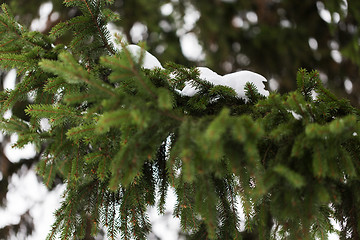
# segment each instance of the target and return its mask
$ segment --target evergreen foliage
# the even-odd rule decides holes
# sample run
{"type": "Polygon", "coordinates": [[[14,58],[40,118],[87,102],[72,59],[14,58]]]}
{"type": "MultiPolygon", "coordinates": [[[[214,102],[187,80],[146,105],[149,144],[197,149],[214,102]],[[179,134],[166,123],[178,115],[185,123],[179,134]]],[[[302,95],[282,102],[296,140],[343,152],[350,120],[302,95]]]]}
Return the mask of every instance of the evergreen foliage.
{"type": "Polygon", "coordinates": [[[180,218],[182,229],[192,239],[305,239],[326,238],[326,233],[334,231],[330,221],[331,217],[339,221],[342,227],[340,234],[343,238],[360,239],[359,205],[359,171],[360,141],[359,110],[351,106],[348,101],[337,98],[322,85],[318,72],[300,69],[297,76],[297,90],[283,95],[274,92],[267,98],[260,95],[253,84],[246,85],[248,101],[238,98],[232,89],[222,86],[215,86],[201,79],[196,68],[188,68],[172,63],[166,64],[165,69],[141,69],[143,58],[135,59],[124,45],[120,51],[110,43],[106,25],[110,11],[106,7],[110,0],[66,0],[64,5],[79,8],[83,14],[54,27],[49,35],[29,31],[17,23],[7,6],[3,4],[0,18],[1,44],[0,65],[3,69],[17,68],[19,82],[14,90],[6,90],[1,93],[0,112],[4,114],[20,101],[29,100],[26,111],[28,120],[14,116],[2,120],[1,127],[6,133],[19,135],[16,146],[21,147],[30,142],[35,143],[41,155],[38,171],[47,186],[52,187],[55,177],[60,177],[67,185],[63,203],[56,213],[56,221],[47,239],[83,239],[90,224],[93,235],[106,226],[109,239],[145,239],[151,227],[146,211],[147,207],[155,205],[158,198],[158,212],[163,212],[168,187],[174,188],[177,196],[174,217],[180,218]],[[200,90],[193,97],[183,96],[178,91],[188,80],[200,90]],[[56,39],[69,32],[74,35],[69,45],[56,44],[56,39]],[[239,202],[244,210],[246,227],[243,232],[239,227],[239,202]],[[44,128],[39,122],[46,118],[51,126],[44,128]]]}

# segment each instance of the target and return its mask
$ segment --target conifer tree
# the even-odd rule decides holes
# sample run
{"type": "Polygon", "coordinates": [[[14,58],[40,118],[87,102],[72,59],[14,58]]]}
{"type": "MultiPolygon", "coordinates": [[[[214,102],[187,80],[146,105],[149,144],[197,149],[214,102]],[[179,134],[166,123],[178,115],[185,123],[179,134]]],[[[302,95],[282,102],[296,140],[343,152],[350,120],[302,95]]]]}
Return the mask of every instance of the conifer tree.
{"type": "Polygon", "coordinates": [[[106,229],[109,239],[145,239],[151,226],[145,209],[156,204],[159,211],[163,211],[168,188],[175,188],[177,199],[174,216],[180,218],[182,230],[188,233],[190,239],[305,239],[326,238],[327,233],[334,231],[329,218],[339,220],[342,228],[339,233],[342,238],[360,239],[359,203],[359,110],[351,106],[348,101],[338,98],[324,87],[317,71],[299,70],[297,76],[297,90],[286,94],[273,93],[268,97],[262,96],[253,84],[246,84],[246,100],[238,97],[231,88],[216,86],[200,78],[198,68],[187,68],[169,61],[164,68],[142,69],[145,51],[136,59],[124,43],[120,50],[112,44],[106,24],[117,19],[117,15],[108,9],[111,0],[65,0],[65,6],[78,8],[82,14],[55,26],[48,35],[30,31],[18,23],[7,6],[3,4],[0,19],[1,39],[0,67],[6,70],[16,68],[19,81],[15,89],[1,92],[0,111],[2,115],[21,101],[28,101],[25,112],[28,118],[21,118],[15,115],[8,119],[2,118],[1,129],[10,134],[16,133],[19,137],[15,146],[20,148],[28,143],[35,143],[41,159],[36,167],[46,186],[51,187],[56,177],[61,178],[67,186],[62,205],[55,213],[57,219],[47,239],[83,239],[89,230],[93,236],[102,229],[106,229]],[[193,97],[183,96],[180,91],[188,81],[199,90],[193,97]],[[245,231],[239,228],[239,202],[244,210],[246,225],[245,231]],[[68,45],[58,44],[56,40],[69,32],[73,36],[68,45]],[[43,128],[39,122],[47,118],[50,128],[43,128]]]}

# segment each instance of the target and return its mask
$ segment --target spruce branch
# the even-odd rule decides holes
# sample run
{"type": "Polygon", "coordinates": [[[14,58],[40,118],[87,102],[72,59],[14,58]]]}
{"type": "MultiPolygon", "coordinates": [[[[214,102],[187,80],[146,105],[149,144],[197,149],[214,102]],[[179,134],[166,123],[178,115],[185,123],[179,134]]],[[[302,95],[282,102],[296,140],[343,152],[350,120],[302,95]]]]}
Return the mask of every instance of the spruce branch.
{"type": "Polygon", "coordinates": [[[40,67],[47,71],[58,75],[62,77],[66,81],[71,84],[82,83],[82,82],[92,86],[111,96],[116,96],[116,94],[112,88],[103,82],[100,81],[90,74],[75,60],[71,54],[63,52],[59,54],[60,63],[59,61],[44,60],[39,63],[40,67]]]}
{"type": "Polygon", "coordinates": [[[180,218],[182,229],[196,239],[228,239],[246,237],[269,239],[273,236],[294,239],[304,237],[310,239],[332,231],[329,219],[331,215],[343,221],[345,231],[355,231],[358,223],[355,212],[359,171],[358,162],[360,139],[359,111],[344,100],[340,100],[323,86],[316,71],[299,70],[297,77],[298,88],[295,92],[284,94],[273,93],[267,98],[260,95],[254,84],[246,83],[247,102],[238,98],[233,88],[215,85],[199,77],[199,68],[188,68],[172,63],[167,64],[165,69],[143,69],[146,54],[144,50],[134,57],[124,43],[119,51],[110,44],[106,23],[112,18],[110,10],[106,11],[103,6],[114,1],[96,0],[66,0],[65,5],[80,8],[83,14],[53,28],[50,37],[29,31],[19,25],[4,4],[0,18],[0,64],[3,69],[17,68],[19,80],[15,90],[6,90],[0,94],[0,113],[16,108],[16,104],[25,104],[27,116],[21,117],[15,114],[9,119],[2,119],[0,127],[5,132],[18,134],[19,139],[15,146],[21,147],[30,141],[42,148],[38,171],[47,187],[51,187],[57,177],[67,183],[64,201],[56,214],[56,220],[47,239],[55,239],[59,234],[61,239],[84,237],[90,228],[93,235],[102,227],[107,227],[110,239],[145,239],[151,228],[146,211],[147,207],[154,205],[159,197],[158,211],[163,212],[170,181],[177,197],[174,215],[180,218]],[[240,233],[237,203],[239,197],[245,213],[246,230],[240,233]],[[69,46],[50,44],[69,31],[74,34],[69,46]],[[186,84],[192,86],[198,91],[194,96],[184,96],[181,91],[186,84]],[[42,128],[39,120],[49,119],[50,128],[42,128]],[[316,98],[311,95],[314,91],[319,94],[316,98]]]}
{"type": "MultiPolygon", "coordinates": [[[[104,22],[102,18],[103,18],[100,14],[101,12],[99,11],[101,7],[100,5],[102,1],[102,0],[93,1],[83,0],[65,0],[64,3],[67,6],[79,6],[82,11],[84,15],[85,19],[88,14],[90,16],[90,20],[92,25],[95,26],[96,32],[99,35],[103,45],[107,50],[110,54],[114,55],[115,51],[109,42],[108,34],[107,30],[104,26],[104,22]]],[[[77,40],[73,42],[74,46],[78,44],[76,42],[81,40],[81,39],[87,35],[84,35],[80,34],[81,37],[77,40]]],[[[69,25],[74,23],[70,23],[68,24],[63,24],[57,29],[60,29],[66,25],[69,25]]],[[[57,30],[56,29],[55,34],[57,30]]]]}

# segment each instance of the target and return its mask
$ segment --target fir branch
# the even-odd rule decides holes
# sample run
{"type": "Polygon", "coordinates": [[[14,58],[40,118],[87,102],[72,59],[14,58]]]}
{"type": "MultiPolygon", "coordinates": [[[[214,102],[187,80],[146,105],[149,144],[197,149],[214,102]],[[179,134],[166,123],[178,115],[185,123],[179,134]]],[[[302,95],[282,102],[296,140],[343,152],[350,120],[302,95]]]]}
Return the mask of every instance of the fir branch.
{"type": "Polygon", "coordinates": [[[58,37],[62,35],[67,31],[69,27],[73,27],[75,25],[80,25],[85,24],[88,22],[88,18],[85,16],[77,16],[65,22],[61,22],[59,23],[51,29],[50,33],[50,37],[51,36],[55,38],[58,37]]]}
{"type": "MultiPolygon", "coordinates": [[[[95,13],[94,13],[93,9],[99,9],[99,6],[96,7],[92,9],[92,8],[89,3],[88,0],[65,0],[64,3],[68,6],[74,6],[79,5],[79,1],[84,6],[86,6],[81,8],[84,14],[89,14],[91,17],[92,23],[96,28],[99,35],[103,43],[105,48],[107,49],[110,54],[114,55],[115,51],[109,43],[109,41],[104,31],[106,31],[104,27],[100,25],[101,20],[99,19],[102,18],[95,13]]],[[[97,3],[100,3],[100,0],[98,0],[97,3]]]]}
{"type": "Polygon", "coordinates": [[[112,88],[108,86],[104,83],[99,81],[94,77],[89,74],[70,54],[64,52],[59,55],[60,63],[56,61],[46,60],[41,61],[39,64],[44,70],[54,73],[62,77],[66,81],[73,84],[76,83],[83,82],[96,88],[112,96],[116,96],[116,93],[112,89],[112,88]]]}
{"type": "Polygon", "coordinates": [[[13,116],[8,120],[3,120],[0,124],[0,128],[7,132],[8,133],[19,133],[17,132],[23,133],[29,130],[29,126],[27,122],[23,121],[23,120],[13,116]]]}
{"type": "Polygon", "coordinates": [[[108,42],[108,39],[104,36],[103,32],[100,28],[97,17],[95,17],[95,16],[90,8],[88,3],[87,0],[82,0],[86,5],[88,10],[92,17],[93,21],[96,26],[105,46],[110,53],[114,55],[115,53],[115,52],[111,47],[108,42]]]}
{"type": "Polygon", "coordinates": [[[53,28],[50,37],[23,29],[4,5],[0,18],[1,46],[0,65],[4,68],[18,68],[21,80],[14,91],[8,90],[0,94],[1,114],[10,109],[17,109],[16,104],[27,101],[26,117],[22,120],[15,117],[3,121],[0,126],[5,132],[19,134],[18,148],[31,141],[44,148],[38,170],[50,188],[56,176],[67,182],[66,198],[59,210],[49,240],[59,235],[63,239],[82,238],[88,227],[92,227],[92,235],[103,225],[108,226],[109,238],[115,239],[119,233],[123,239],[144,239],[150,227],[145,208],[155,204],[155,188],[160,195],[158,210],[163,211],[170,179],[177,195],[174,215],[178,216],[184,231],[191,232],[194,238],[225,239],[246,237],[246,233],[264,239],[277,235],[291,239],[295,238],[320,236],[330,231],[329,212],[334,211],[334,218],[352,220],[344,223],[344,231],[355,231],[357,222],[355,214],[347,214],[356,207],[359,146],[359,112],[346,101],[338,99],[323,86],[316,71],[300,70],[297,77],[298,85],[296,92],[282,95],[274,93],[267,98],[260,96],[253,84],[246,84],[248,103],[235,96],[234,90],[223,86],[216,86],[200,78],[198,69],[169,63],[165,69],[145,70],[141,67],[144,61],[145,51],[137,59],[122,43],[122,51],[116,52],[110,43],[106,25],[108,11],[104,10],[105,0],[66,0],[65,5],[79,7],[83,14],[53,28]],[[239,221],[236,205],[238,195],[246,215],[246,232],[239,233],[238,225],[239,221]],[[56,37],[62,37],[69,29],[73,34],[69,48],[62,45],[50,46],[56,37]],[[186,81],[200,91],[193,96],[182,96],[180,92],[186,81]],[[50,119],[50,129],[42,129],[38,121],[43,118],[50,119]],[[317,100],[310,97],[313,90],[319,94],[317,100]],[[295,114],[300,114],[301,119],[296,119],[295,114]],[[35,96],[28,100],[29,93],[35,96]],[[163,141],[171,135],[171,140],[163,141]]]}

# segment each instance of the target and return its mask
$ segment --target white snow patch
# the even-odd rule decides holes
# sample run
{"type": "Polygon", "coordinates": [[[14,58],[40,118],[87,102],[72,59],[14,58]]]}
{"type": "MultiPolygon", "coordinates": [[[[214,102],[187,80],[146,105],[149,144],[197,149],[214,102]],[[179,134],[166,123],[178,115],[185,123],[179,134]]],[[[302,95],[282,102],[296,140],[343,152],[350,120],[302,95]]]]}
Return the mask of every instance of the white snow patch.
{"type": "Polygon", "coordinates": [[[8,111],[7,109],[3,115],[3,118],[8,120],[9,119],[12,117],[12,112],[9,108],[8,111]]]}
{"type": "Polygon", "coordinates": [[[138,43],[136,42],[142,41],[146,39],[148,35],[147,28],[147,26],[139,22],[135,22],[137,23],[134,23],[130,31],[130,34],[133,42],[138,43]]]}
{"type": "Polygon", "coordinates": [[[131,44],[132,45],[127,45],[126,47],[136,60],[138,61],[140,57],[142,51],[144,51],[143,67],[147,69],[153,69],[157,67],[158,68],[163,68],[161,64],[157,58],[148,52],[142,49],[140,46],[131,44]]]}
{"type": "Polygon", "coordinates": [[[341,63],[342,61],[342,56],[340,52],[341,51],[336,50],[332,50],[331,52],[331,56],[334,61],[338,63],[341,63]]]}
{"type": "MultiPolygon", "coordinates": [[[[330,218],[330,222],[332,226],[333,226],[335,230],[340,231],[341,231],[341,226],[339,222],[333,218],[330,218]]],[[[331,240],[338,240],[340,239],[338,234],[336,233],[329,233],[328,235],[328,239],[331,240]]]]}
{"type": "Polygon", "coordinates": [[[40,119],[40,126],[41,130],[45,132],[50,130],[51,128],[51,126],[49,122],[49,119],[45,118],[41,118],[43,119],[40,119]]]}
{"type": "Polygon", "coordinates": [[[341,4],[340,2],[340,7],[342,11],[342,12],[346,18],[348,11],[348,5],[347,0],[342,0],[341,4]]]}
{"type": "MultiPolygon", "coordinates": [[[[138,61],[143,50],[144,52],[144,56],[142,68],[143,67],[147,69],[154,69],[155,67],[162,68],[163,68],[161,64],[158,59],[147,51],[142,49],[140,46],[133,44],[128,44],[130,45],[126,45],[126,47],[133,57],[138,61]]],[[[117,27],[113,24],[110,23],[106,25],[111,34],[112,35],[111,40],[115,47],[121,52],[122,46],[116,41],[118,38],[114,36],[117,35],[123,36],[120,30],[116,28],[117,27]]]]}
{"type": "Polygon", "coordinates": [[[336,12],[335,12],[332,14],[332,18],[333,22],[337,24],[338,22],[339,24],[340,18],[340,14],[336,12]]]}
{"type": "Polygon", "coordinates": [[[36,154],[35,145],[33,144],[28,144],[26,145],[22,148],[14,148],[13,145],[14,144],[17,142],[18,136],[17,134],[12,134],[10,138],[10,143],[6,144],[4,151],[9,160],[14,163],[20,161],[20,159],[28,159],[34,157],[36,154]]]}
{"type": "Polygon", "coordinates": [[[319,77],[323,84],[326,84],[328,81],[328,77],[325,73],[320,71],[319,73],[319,77]]]}
{"type": "Polygon", "coordinates": [[[179,239],[180,223],[179,219],[172,216],[173,211],[176,204],[176,195],[173,189],[169,188],[167,192],[165,207],[165,215],[160,215],[157,211],[157,207],[150,207],[147,212],[148,212],[150,221],[152,224],[152,230],[156,236],[163,240],[175,240],[179,239]]]}
{"type": "MultiPolygon", "coordinates": [[[[267,82],[267,79],[261,75],[250,71],[240,71],[233,73],[228,74],[221,76],[216,73],[208,68],[204,67],[198,67],[200,74],[199,78],[208,81],[215,85],[221,85],[230,87],[234,89],[238,96],[238,97],[243,98],[247,100],[245,93],[245,86],[247,82],[253,83],[261,95],[268,96],[269,92],[265,90],[265,86],[263,82],[267,82]]],[[[191,86],[190,82],[186,82],[186,86],[184,88],[181,92],[182,95],[191,97],[195,95],[198,91],[195,87],[191,86]]]]}
{"type": "Polygon", "coordinates": [[[234,27],[239,28],[243,27],[244,26],[244,22],[242,18],[239,16],[234,16],[231,22],[234,27]]]}
{"type": "Polygon", "coordinates": [[[318,48],[318,43],[316,39],[311,37],[310,39],[309,37],[308,43],[311,49],[313,50],[317,50],[318,48]]]}
{"type": "Polygon", "coordinates": [[[46,2],[42,4],[41,5],[39,9],[39,13],[40,17],[42,17],[46,16],[46,17],[52,12],[53,6],[52,2],[50,1],[48,2],[46,2]]]}
{"type": "Polygon", "coordinates": [[[57,21],[60,17],[60,16],[59,12],[53,12],[50,16],[50,20],[53,22],[57,21]]]}
{"type": "Polygon", "coordinates": [[[39,11],[40,18],[36,18],[31,22],[30,29],[33,31],[37,31],[41,32],[45,30],[47,26],[46,27],[48,19],[48,18],[53,9],[53,5],[51,1],[41,4],[39,11]]]}
{"type": "Polygon", "coordinates": [[[169,32],[173,29],[170,23],[169,22],[165,20],[161,20],[159,23],[159,25],[162,29],[164,32],[169,32]]]}
{"type": "Polygon", "coordinates": [[[351,80],[347,78],[346,78],[344,82],[344,86],[347,93],[349,94],[351,93],[353,89],[353,85],[351,80]]]}
{"type": "Polygon", "coordinates": [[[339,240],[340,239],[338,234],[334,233],[329,233],[328,235],[328,239],[331,240],[339,240]]]}
{"type": "Polygon", "coordinates": [[[188,3],[187,3],[185,7],[185,13],[183,17],[179,14],[176,12],[174,12],[174,16],[176,28],[176,33],[178,37],[180,37],[187,33],[191,32],[194,28],[196,24],[196,23],[200,17],[200,13],[192,4],[188,3]]]}
{"type": "Polygon", "coordinates": [[[302,116],[298,114],[293,111],[289,111],[293,116],[296,120],[301,120],[302,118],[302,116]]]}
{"type": "Polygon", "coordinates": [[[316,100],[317,99],[319,95],[316,91],[312,90],[311,92],[311,96],[313,100],[316,100]]]}
{"type": "Polygon", "coordinates": [[[329,47],[333,50],[338,50],[339,48],[339,43],[336,41],[332,40],[328,42],[329,47]]]}
{"type": "Polygon", "coordinates": [[[30,240],[45,239],[51,228],[51,224],[56,220],[53,214],[56,208],[60,207],[60,196],[64,191],[66,185],[59,185],[53,190],[49,192],[45,186],[38,181],[35,171],[31,169],[23,175],[13,175],[11,178],[11,183],[9,186],[9,190],[7,194],[7,204],[6,208],[1,208],[0,211],[1,218],[0,219],[0,227],[3,227],[9,224],[17,224],[20,220],[20,215],[24,214],[28,210],[33,218],[35,229],[31,236],[28,236],[26,239],[30,240]]]}
{"type": "Polygon", "coordinates": [[[326,9],[324,3],[320,1],[317,1],[316,4],[318,11],[319,16],[325,21],[330,24],[332,19],[330,11],[326,9]]]}
{"type": "MultiPolygon", "coordinates": [[[[230,87],[234,89],[238,96],[238,97],[242,98],[247,99],[245,95],[245,84],[248,82],[253,83],[261,95],[268,96],[269,92],[265,90],[265,86],[263,82],[267,82],[267,79],[261,75],[250,71],[240,71],[222,76],[218,74],[206,67],[198,67],[198,69],[200,74],[199,78],[208,81],[215,85],[221,85],[230,87]]],[[[156,57],[149,53],[150,52],[144,51],[144,60],[143,67],[147,69],[163,68],[161,64],[156,57]]],[[[180,91],[179,91],[182,95],[191,97],[195,95],[198,91],[195,87],[191,86],[190,81],[185,83],[186,86],[180,91]]],[[[127,48],[136,59],[138,59],[142,50],[140,46],[134,45],[128,45],[127,48]]]]}
{"type": "Polygon", "coordinates": [[[290,28],[292,25],[290,21],[286,19],[282,19],[280,22],[280,26],[284,28],[290,28]]]}
{"type": "Polygon", "coordinates": [[[15,88],[16,72],[16,70],[15,69],[11,69],[6,75],[4,79],[3,85],[4,89],[14,90],[15,88]]]}
{"type": "Polygon", "coordinates": [[[160,8],[161,13],[163,16],[167,16],[171,15],[171,14],[173,11],[173,5],[171,3],[167,3],[163,5],[160,8]]]}
{"type": "Polygon", "coordinates": [[[203,52],[202,46],[201,46],[195,33],[190,32],[190,33],[185,34],[180,37],[180,42],[182,51],[185,57],[193,61],[201,61],[205,59],[205,55],[203,52]]]}
{"type": "Polygon", "coordinates": [[[255,24],[258,22],[258,17],[256,13],[252,11],[250,11],[246,13],[246,17],[250,23],[255,24]]]}
{"type": "Polygon", "coordinates": [[[33,207],[30,210],[30,214],[34,217],[34,226],[42,226],[40,227],[36,227],[32,235],[27,239],[30,240],[45,239],[48,234],[51,230],[51,225],[55,222],[55,218],[54,214],[55,210],[59,208],[61,204],[62,195],[66,189],[66,185],[59,185],[53,190],[49,192],[43,184],[38,184],[39,191],[44,192],[46,190],[45,194],[41,194],[41,199],[34,203],[33,207]]]}
{"type": "Polygon", "coordinates": [[[269,79],[269,87],[271,91],[275,91],[278,90],[279,86],[279,84],[277,80],[273,78],[269,79]]]}
{"type": "Polygon", "coordinates": [[[184,20],[184,24],[183,28],[187,31],[191,31],[195,26],[196,23],[200,17],[200,12],[191,4],[190,4],[186,7],[185,11],[184,20]]]}

